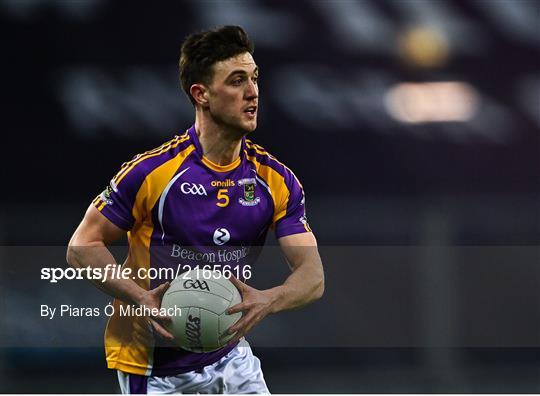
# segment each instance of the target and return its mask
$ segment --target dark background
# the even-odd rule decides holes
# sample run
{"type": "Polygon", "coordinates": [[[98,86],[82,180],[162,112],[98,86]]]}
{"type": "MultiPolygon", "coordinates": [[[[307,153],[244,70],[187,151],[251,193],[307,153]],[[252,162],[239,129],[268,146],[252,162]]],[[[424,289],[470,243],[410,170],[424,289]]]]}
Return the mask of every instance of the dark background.
{"type": "MultiPolygon", "coordinates": [[[[249,337],[272,392],[418,392],[540,392],[540,171],[540,2],[532,0],[422,1],[417,0],[353,1],[163,1],[151,3],[96,0],[1,0],[0,7],[2,34],[3,203],[0,215],[1,266],[0,271],[0,392],[116,392],[116,374],[106,370],[101,343],[104,319],[51,322],[39,317],[39,303],[102,304],[109,300],[84,282],[49,285],[38,279],[41,266],[64,266],[64,247],[91,200],[102,190],[123,162],[183,132],[193,123],[193,109],[179,88],[177,66],[181,41],[190,32],[226,24],[241,24],[256,42],[255,59],[261,69],[259,126],[252,138],[293,169],[306,189],[308,216],[319,241],[327,275],[327,292],[322,300],[303,310],[269,317],[249,337]],[[447,82],[464,84],[469,95],[456,100],[470,110],[463,119],[426,119],[418,123],[397,115],[391,99],[399,83],[447,82]]],[[[268,288],[283,280],[288,271],[275,248],[268,248],[255,269],[254,285],[268,288]]],[[[438,116],[453,100],[424,92],[400,103],[410,118],[422,113],[419,103],[436,103],[428,109],[438,116]]]]}

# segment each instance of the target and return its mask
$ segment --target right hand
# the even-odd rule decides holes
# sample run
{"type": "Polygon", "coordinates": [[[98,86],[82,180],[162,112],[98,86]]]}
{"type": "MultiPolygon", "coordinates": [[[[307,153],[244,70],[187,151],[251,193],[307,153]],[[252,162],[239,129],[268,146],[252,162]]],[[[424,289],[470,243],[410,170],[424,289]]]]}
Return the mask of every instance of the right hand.
{"type": "MultiPolygon", "coordinates": [[[[150,309],[157,308],[158,310],[161,306],[161,301],[165,292],[169,288],[170,284],[168,281],[151,290],[144,291],[138,301],[138,305],[146,307],[150,309]]],[[[150,323],[155,333],[162,338],[169,341],[174,340],[174,337],[170,332],[166,330],[166,325],[173,319],[169,316],[163,315],[158,315],[156,316],[147,317],[148,322],[150,323]]]]}

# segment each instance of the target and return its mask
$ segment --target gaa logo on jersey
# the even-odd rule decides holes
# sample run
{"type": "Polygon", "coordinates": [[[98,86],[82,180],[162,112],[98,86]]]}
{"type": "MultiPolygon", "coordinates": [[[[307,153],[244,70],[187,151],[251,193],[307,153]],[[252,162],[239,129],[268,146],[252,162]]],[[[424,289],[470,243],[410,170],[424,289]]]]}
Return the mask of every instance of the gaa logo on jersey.
{"type": "Polygon", "coordinates": [[[181,184],[180,189],[183,194],[200,195],[207,195],[207,194],[206,190],[202,184],[198,184],[194,183],[185,182],[181,184]]]}
{"type": "Polygon", "coordinates": [[[243,197],[239,198],[239,203],[244,206],[253,206],[257,205],[260,201],[260,197],[255,196],[256,178],[246,178],[238,180],[238,185],[243,187],[244,193],[243,197]]]}

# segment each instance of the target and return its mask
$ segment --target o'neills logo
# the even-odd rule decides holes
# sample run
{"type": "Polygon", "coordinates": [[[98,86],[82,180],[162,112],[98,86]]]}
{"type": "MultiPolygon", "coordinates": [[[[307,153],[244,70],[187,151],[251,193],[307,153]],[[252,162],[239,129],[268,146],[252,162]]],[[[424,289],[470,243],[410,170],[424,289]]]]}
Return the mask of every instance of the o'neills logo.
{"type": "Polygon", "coordinates": [[[188,322],[186,323],[185,332],[187,340],[191,347],[201,347],[201,319],[195,316],[189,315],[188,318],[188,322]]]}
{"type": "Polygon", "coordinates": [[[229,179],[227,179],[222,181],[216,180],[215,180],[211,182],[211,186],[216,187],[231,187],[236,185],[234,180],[229,179]]]}

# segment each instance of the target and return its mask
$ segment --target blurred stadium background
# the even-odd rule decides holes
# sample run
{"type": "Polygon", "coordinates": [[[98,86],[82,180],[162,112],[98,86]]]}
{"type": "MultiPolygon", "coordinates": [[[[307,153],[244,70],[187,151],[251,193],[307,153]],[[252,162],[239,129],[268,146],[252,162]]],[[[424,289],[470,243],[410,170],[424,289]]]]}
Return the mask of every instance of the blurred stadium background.
{"type": "MultiPolygon", "coordinates": [[[[318,237],[327,275],[326,298],[306,309],[269,318],[250,337],[273,393],[458,392],[519,393],[540,391],[540,1],[529,0],[210,1],[117,2],[102,0],[0,0],[0,19],[3,29],[3,202],[0,217],[1,258],[0,275],[0,392],[116,393],[116,376],[105,368],[101,342],[104,318],[52,321],[38,317],[40,303],[105,304],[109,299],[82,281],[52,286],[38,279],[40,266],[63,266],[64,247],[93,197],[102,190],[121,163],[187,129],[193,121],[193,110],[178,86],[177,60],[182,39],[191,32],[225,24],[241,24],[256,42],[255,58],[261,69],[259,127],[252,138],[290,166],[305,185],[310,222],[318,237]]],[[[288,270],[270,246],[255,269],[255,285],[266,288],[283,279],[288,270]]]]}

